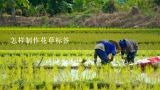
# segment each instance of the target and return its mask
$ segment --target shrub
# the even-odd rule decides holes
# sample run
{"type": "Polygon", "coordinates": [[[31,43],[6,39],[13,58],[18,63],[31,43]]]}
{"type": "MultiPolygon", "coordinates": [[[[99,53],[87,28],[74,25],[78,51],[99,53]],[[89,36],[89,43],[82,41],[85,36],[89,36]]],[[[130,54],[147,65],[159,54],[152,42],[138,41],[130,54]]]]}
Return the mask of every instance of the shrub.
{"type": "Polygon", "coordinates": [[[16,9],[16,15],[17,15],[21,16],[22,14],[22,10],[20,9],[16,9]]]}
{"type": "Polygon", "coordinates": [[[85,1],[87,0],[74,0],[74,2],[73,6],[75,11],[83,11],[85,8],[85,1]]]}
{"type": "Polygon", "coordinates": [[[160,0],[154,0],[154,3],[158,5],[160,5],[160,0]]]}
{"type": "Polygon", "coordinates": [[[112,13],[116,11],[115,3],[114,0],[109,0],[107,3],[106,1],[102,8],[103,12],[110,13],[112,13]]]}
{"type": "Polygon", "coordinates": [[[59,13],[73,12],[72,11],[72,3],[70,3],[64,0],[49,0],[48,5],[48,12],[52,15],[59,13]]]}

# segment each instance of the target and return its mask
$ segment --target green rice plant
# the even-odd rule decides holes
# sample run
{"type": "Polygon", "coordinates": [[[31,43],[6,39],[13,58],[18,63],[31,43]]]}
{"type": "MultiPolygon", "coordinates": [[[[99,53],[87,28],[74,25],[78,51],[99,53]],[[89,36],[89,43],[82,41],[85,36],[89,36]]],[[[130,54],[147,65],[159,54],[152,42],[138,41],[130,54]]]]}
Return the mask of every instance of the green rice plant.
{"type": "Polygon", "coordinates": [[[156,90],[158,90],[160,88],[159,84],[155,84],[157,85],[154,85],[153,89],[156,90]]]}
{"type": "Polygon", "coordinates": [[[63,84],[60,85],[60,90],[65,90],[65,85],[63,84]]]}
{"type": "Polygon", "coordinates": [[[84,85],[86,86],[83,86],[83,90],[90,90],[88,86],[84,85]]]}
{"type": "Polygon", "coordinates": [[[65,90],[71,90],[70,84],[67,84],[65,90]]]}
{"type": "Polygon", "coordinates": [[[33,69],[32,65],[29,65],[27,69],[25,75],[26,73],[25,78],[26,76],[26,81],[28,82],[32,82],[33,78],[34,79],[33,75],[34,77],[33,73],[33,69]]]}
{"type": "Polygon", "coordinates": [[[93,82],[93,88],[94,90],[98,90],[97,82],[93,82]]]}
{"type": "Polygon", "coordinates": [[[116,84],[114,83],[110,83],[109,89],[116,90],[117,88],[116,89],[116,84]]]}
{"type": "Polygon", "coordinates": [[[30,90],[30,86],[26,84],[25,86],[24,84],[24,90],[30,90]]]}
{"type": "Polygon", "coordinates": [[[53,83],[47,83],[47,84],[46,86],[47,90],[52,90],[53,89],[52,84],[53,83]]]}
{"type": "MultiPolygon", "coordinates": [[[[44,69],[42,66],[40,69],[36,68],[36,69],[32,67],[32,64],[36,61],[41,59],[40,53],[38,56],[31,57],[27,57],[22,55],[18,56],[13,56],[15,55],[10,56],[0,57],[0,65],[4,66],[0,68],[0,72],[4,73],[6,74],[6,78],[2,79],[1,77],[0,80],[0,85],[2,88],[2,85],[6,85],[10,86],[11,83],[16,82],[18,83],[13,84],[13,88],[20,88],[18,87],[24,86],[24,88],[27,88],[32,89],[38,85],[42,85],[43,87],[40,88],[52,88],[52,84],[54,85],[57,83],[53,83],[53,78],[63,70],[59,70],[57,66],[52,66],[55,68],[48,70],[50,69],[44,69]],[[9,69],[8,66],[14,64],[15,62],[15,68],[9,69]],[[21,68],[24,64],[25,61],[27,68],[21,68]],[[44,87],[42,82],[46,82],[45,86],[44,87]]],[[[94,88],[98,88],[99,81],[100,81],[104,83],[109,83],[110,85],[109,89],[122,89],[127,88],[128,90],[132,89],[132,87],[136,81],[137,77],[137,76],[141,74],[141,68],[138,66],[129,67],[129,66],[121,68],[112,68],[110,65],[106,65],[99,68],[95,67],[97,66],[92,66],[91,68],[91,72],[96,72],[96,76],[95,79],[94,79],[89,82],[93,82],[94,88]],[[117,88],[116,84],[121,84],[123,85],[119,87],[121,88],[117,88]]],[[[79,83],[75,84],[76,88],[75,87],[68,83],[73,81],[72,80],[70,76],[71,67],[69,66],[62,71],[67,72],[66,73],[66,78],[67,82],[63,81],[59,83],[61,84],[61,89],[65,88],[66,89],[83,89],[88,90],[90,89],[89,84],[84,83],[85,79],[84,80],[76,81],[79,83]]],[[[53,53],[59,53],[63,55],[65,53],[72,53],[77,54],[74,56],[66,56],[68,57],[62,56],[58,57],[54,56],[52,57],[53,61],[56,57],[59,60],[69,60],[74,59],[72,60],[82,59],[82,57],[77,55],[82,52],[83,54],[87,58],[92,58],[92,56],[88,56],[88,53],[92,55],[93,50],[83,51],[84,50],[74,51],[67,51],[63,50],[65,51],[56,51],[53,53]]],[[[137,58],[140,59],[146,57],[154,56],[158,54],[160,50],[139,50],[137,58]]],[[[134,88],[137,90],[144,88],[142,89],[148,89],[145,82],[139,82],[139,85],[134,88]]],[[[146,73],[149,77],[152,76],[155,71],[150,67],[146,67],[146,73]]],[[[78,74],[79,78],[81,78],[81,74],[84,70],[84,66],[81,66],[78,70],[78,74]]],[[[22,52],[19,54],[28,53],[34,53],[34,51],[27,51],[21,52],[23,51],[19,51],[13,52],[12,50],[12,54],[22,52]]],[[[39,51],[45,54],[49,53],[51,51],[39,51]]],[[[45,56],[44,61],[51,58],[49,56],[45,56]]],[[[116,60],[120,60],[120,55],[117,55],[116,60]]],[[[2,53],[11,53],[10,51],[6,51],[2,53]]],[[[158,88],[158,85],[156,85],[152,88],[158,88]]],[[[159,69],[157,69],[157,74],[159,74],[159,69]]],[[[103,87],[102,89],[109,88],[107,87],[103,87]]]]}

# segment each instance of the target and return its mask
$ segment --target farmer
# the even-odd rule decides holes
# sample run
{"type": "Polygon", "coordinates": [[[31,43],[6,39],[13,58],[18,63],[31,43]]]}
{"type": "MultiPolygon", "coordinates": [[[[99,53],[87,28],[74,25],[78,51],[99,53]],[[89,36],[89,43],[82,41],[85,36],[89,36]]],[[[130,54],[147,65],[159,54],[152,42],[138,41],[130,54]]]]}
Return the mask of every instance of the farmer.
{"type": "Polygon", "coordinates": [[[124,59],[125,59],[125,63],[134,63],[134,59],[136,55],[138,48],[138,44],[135,42],[131,40],[123,39],[119,41],[119,44],[121,48],[121,58],[124,59]],[[126,54],[126,57],[123,56],[126,54]]]}
{"type": "Polygon", "coordinates": [[[102,41],[99,41],[96,43],[94,56],[94,60],[95,64],[97,61],[97,57],[98,55],[101,60],[101,63],[104,64],[106,64],[113,60],[113,59],[116,54],[117,52],[118,54],[120,47],[119,49],[119,44],[115,41],[110,40],[108,41],[104,41],[106,40],[102,41]],[[110,54],[112,55],[110,59],[109,57],[109,53],[110,54]]]}

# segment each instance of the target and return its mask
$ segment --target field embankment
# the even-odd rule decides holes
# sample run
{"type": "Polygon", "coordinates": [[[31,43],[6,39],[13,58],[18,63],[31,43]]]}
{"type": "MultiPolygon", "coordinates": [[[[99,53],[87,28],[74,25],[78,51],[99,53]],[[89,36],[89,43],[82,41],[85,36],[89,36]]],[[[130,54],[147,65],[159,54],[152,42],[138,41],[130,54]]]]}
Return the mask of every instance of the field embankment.
{"type": "Polygon", "coordinates": [[[53,17],[44,16],[40,17],[27,17],[17,16],[13,17],[9,16],[4,16],[0,18],[0,26],[40,26],[57,27],[123,27],[121,28],[132,27],[136,28],[139,27],[151,27],[149,28],[156,27],[160,27],[160,17],[159,15],[153,16],[148,16],[140,14],[132,15],[128,13],[122,13],[123,12],[119,13],[107,14],[103,13],[91,14],[86,14],[66,15],[57,15],[53,17]]]}

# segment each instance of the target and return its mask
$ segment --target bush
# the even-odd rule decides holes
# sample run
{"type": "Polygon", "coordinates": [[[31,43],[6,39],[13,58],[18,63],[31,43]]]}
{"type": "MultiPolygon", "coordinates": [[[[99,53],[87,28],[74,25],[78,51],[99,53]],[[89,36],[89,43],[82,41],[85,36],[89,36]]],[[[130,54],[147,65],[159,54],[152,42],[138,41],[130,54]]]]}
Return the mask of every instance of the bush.
{"type": "Polygon", "coordinates": [[[114,0],[110,0],[104,4],[102,8],[103,12],[108,13],[112,13],[116,11],[115,3],[114,0]]]}
{"type": "Polygon", "coordinates": [[[16,15],[17,15],[21,16],[22,14],[22,10],[20,9],[16,9],[16,15]]]}
{"type": "Polygon", "coordinates": [[[155,3],[158,5],[160,5],[160,0],[154,0],[154,4],[155,3]]]}
{"type": "Polygon", "coordinates": [[[48,5],[48,12],[52,15],[59,13],[73,12],[72,11],[72,3],[70,3],[64,0],[49,0],[48,5]]]}
{"type": "Polygon", "coordinates": [[[145,10],[149,10],[152,6],[153,5],[153,1],[151,0],[137,0],[137,6],[141,9],[145,10]]]}
{"type": "Polygon", "coordinates": [[[74,5],[73,6],[75,11],[84,11],[85,7],[85,1],[87,0],[74,0],[74,5]]]}

